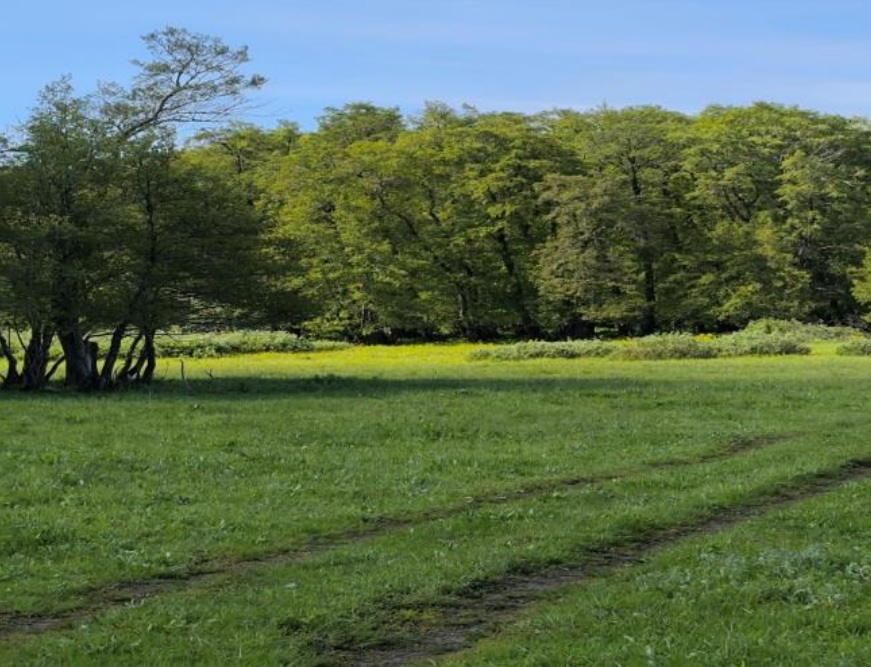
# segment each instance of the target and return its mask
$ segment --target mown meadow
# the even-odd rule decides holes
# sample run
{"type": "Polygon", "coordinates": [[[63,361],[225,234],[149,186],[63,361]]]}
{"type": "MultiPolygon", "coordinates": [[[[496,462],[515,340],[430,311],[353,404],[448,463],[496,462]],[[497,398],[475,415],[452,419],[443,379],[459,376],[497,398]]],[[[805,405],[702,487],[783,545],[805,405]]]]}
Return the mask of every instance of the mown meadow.
{"type": "Polygon", "coordinates": [[[416,664],[472,665],[859,665],[871,663],[871,520],[866,510],[871,500],[871,358],[836,355],[834,342],[814,343],[806,354],[647,361],[630,356],[518,359],[470,344],[324,349],[161,361],[153,388],[95,396],[62,392],[2,394],[0,430],[0,665],[93,664],[155,665],[224,664],[318,666],[416,664]]]}

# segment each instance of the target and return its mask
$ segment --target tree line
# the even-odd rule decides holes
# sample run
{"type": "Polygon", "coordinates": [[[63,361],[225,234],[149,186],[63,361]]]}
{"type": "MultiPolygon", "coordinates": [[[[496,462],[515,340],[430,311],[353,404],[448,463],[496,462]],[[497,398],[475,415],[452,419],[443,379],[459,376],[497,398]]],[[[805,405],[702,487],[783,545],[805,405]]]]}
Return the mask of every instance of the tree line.
{"type": "Polygon", "coordinates": [[[28,122],[0,145],[0,351],[6,363],[3,385],[39,389],[63,365],[65,383],[83,390],[151,380],[155,366],[154,336],[169,327],[253,325],[355,340],[535,338],[587,337],[606,330],[638,335],[668,330],[725,331],[764,317],[858,324],[871,302],[871,135],[866,121],[767,103],[738,107],[712,106],[693,116],[651,106],[550,111],[537,114],[487,113],[430,102],[417,116],[404,117],[399,110],[360,102],[325,110],[315,130],[303,132],[291,122],[269,129],[236,122],[222,125],[264,79],[242,73],[248,54],[209,37],[170,27],[145,37],[151,56],[129,86],[103,85],[94,94],[78,96],[66,78],[45,88],[28,122]],[[203,121],[213,125],[182,144],[177,131],[203,121]],[[57,340],[64,354],[54,362],[48,350],[57,340]]]}

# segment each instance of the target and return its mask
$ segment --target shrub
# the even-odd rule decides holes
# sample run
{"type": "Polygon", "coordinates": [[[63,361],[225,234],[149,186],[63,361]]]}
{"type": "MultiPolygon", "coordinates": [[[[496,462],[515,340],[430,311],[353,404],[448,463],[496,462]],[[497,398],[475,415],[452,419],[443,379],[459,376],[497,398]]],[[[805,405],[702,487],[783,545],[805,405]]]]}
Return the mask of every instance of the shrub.
{"type": "Polygon", "coordinates": [[[766,334],[749,331],[745,331],[719,337],[713,343],[717,350],[718,356],[767,356],[790,355],[805,355],[810,353],[810,348],[803,339],[793,334],[775,333],[766,334]]]}
{"type": "Polygon", "coordinates": [[[871,355],[871,339],[866,338],[862,339],[850,341],[840,345],[836,349],[836,353],[840,355],[860,356],[865,355],[871,355]]]}
{"type": "Polygon", "coordinates": [[[307,352],[326,349],[335,349],[350,346],[346,343],[319,341],[311,341],[289,333],[280,331],[259,331],[243,330],[234,332],[222,333],[166,335],[158,338],[156,342],[157,354],[163,357],[180,357],[184,356],[200,358],[262,352],[307,352]]]}
{"type": "Polygon", "coordinates": [[[509,361],[539,358],[561,358],[565,359],[591,357],[604,357],[612,355],[618,350],[618,344],[599,340],[584,340],[582,341],[563,341],[557,342],[529,341],[508,345],[480,348],[471,352],[468,357],[471,360],[490,360],[509,361]]]}
{"type": "Polygon", "coordinates": [[[830,340],[848,340],[862,334],[857,330],[851,327],[804,323],[794,320],[781,320],[770,318],[765,318],[751,321],[741,333],[760,335],[778,335],[789,336],[802,342],[830,340]]]}
{"type": "Polygon", "coordinates": [[[658,334],[621,343],[610,341],[593,340],[556,342],[533,341],[476,349],[468,355],[469,360],[484,360],[513,361],[537,358],[573,358],[612,357],[627,360],[701,359],[756,355],[802,355],[810,353],[810,346],[793,335],[779,333],[739,332],[735,334],[717,337],[708,335],[695,336],[683,333],[658,334]]]}
{"type": "Polygon", "coordinates": [[[676,333],[659,334],[637,339],[634,343],[624,346],[620,351],[620,358],[635,360],[696,359],[717,357],[717,350],[712,342],[698,339],[690,334],[676,333]]]}

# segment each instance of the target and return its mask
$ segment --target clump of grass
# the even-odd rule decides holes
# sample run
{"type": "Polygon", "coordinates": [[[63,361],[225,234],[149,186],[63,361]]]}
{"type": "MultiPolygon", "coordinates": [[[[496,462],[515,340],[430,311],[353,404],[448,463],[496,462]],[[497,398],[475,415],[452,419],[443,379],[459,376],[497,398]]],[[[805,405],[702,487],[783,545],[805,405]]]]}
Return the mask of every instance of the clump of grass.
{"type": "Polygon", "coordinates": [[[742,332],[749,335],[775,335],[788,336],[801,342],[820,341],[843,341],[850,340],[862,335],[860,331],[851,327],[804,323],[796,320],[783,320],[771,318],[763,318],[758,320],[751,321],[742,332]]]}
{"type": "Polygon", "coordinates": [[[667,333],[640,338],[620,350],[620,358],[631,360],[699,359],[718,357],[718,348],[711,341],[697,338],[689,334],[679,333],[667,333]]]}
{"type": "Polygon", "coordinates": [[[468,358],[472,360],[488,360],[509,361],[540,358],[551,358],[568,359],[590,357],[605,357],[614,355],[619,347],[616,343],[597,340],[582,340],[578,341],[561,341],[557,342],[529,341],[508,345],[480,348],[469,353],[468,358]]]}
{"type": "Polygon", "coordinates": [[[849,341],[840,345],[836,349],[836,353],[840,355],[851,356],[864,356],[871,355],[871,339],[867,338],[849,341]]]}
{"type": "Polygon", "coordinates": [[[267,331],[241,330],[236,332],[169,335],[160,337],[156,343],[158,357],[186,357],[201,358],[264,352],[307,352],[348,347],[348,343],[328,341],[312,341],[284,331],[267,331]]]}
{"type": "Polygon", "coordinates": [[[653,335],[625,342],[595,340],[554,342],[534,341],[477,349],[470,353],[468,359],[475,360],[515,361],[527,359],[548,358],[572,359],[577,358],[606,357],[629,360],[707,359],[721,357],[752,356],[803,355],[810,353],[810,347],[800,339],[790,334],[780,333],[766,334],[754,331],[744,331],[724,336],[695,336],[684,333],[670,333],[653,335]]]}
{"type": "Polygon", "coordinates": [[[774,333],[766,334],[751,330],[747,330],[716,338],[712,342],[717,351],[718,357],[752,356],[806,355],[810,353],[810,348],[805,340],[790,333],[774,333]]]}

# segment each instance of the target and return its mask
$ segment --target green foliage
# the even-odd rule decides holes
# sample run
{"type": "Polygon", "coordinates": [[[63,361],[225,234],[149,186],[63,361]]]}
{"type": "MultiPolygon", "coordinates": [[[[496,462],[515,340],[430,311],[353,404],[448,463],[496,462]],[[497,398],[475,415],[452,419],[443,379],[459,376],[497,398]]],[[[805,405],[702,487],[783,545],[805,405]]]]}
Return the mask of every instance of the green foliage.
{"type": "Polygon", "coordinates": [[[679,201],[682,193],[680,155],[687,138],[688,117],[653,107],[637,107],[618,111],[605,108],[583,115],[567,112],[553,122],[557,131],[574,130],[570,146],[581,156],[583,173],[576,175],[550,174],[542,191],[542,200],[548,208],[553,231],[540,251],[539,288],[552,309],[565,318],[580,317],[596,323],[633,328],[644,335],[656,331],[665,299],[660,286],[668,283],[670,270],[676,267],[673,251],[684,242],[679,201]]]}
{"type": "Polygon", "coordinates": [[[871,355],[871,339],[863,338],[864,339],[854,340],[843,343],[836,348],[836,350],[839,355],[851,356],[864,356],[871,355]]]}
{"type": "Polygon", "coordinates": [[[12,384],[37,389],[48,381],[47,352],[55,336],[63,349],[66,385],[86,391],[114,386],[116,379],[150,381],[154,368],[153,337],[156,329],[185,321],[196,302],[238,303],[248,297],[257,253],[253,244],[263,231],[263,220],[254,209],[249,192],[228,173],[200,164],[192,168],[191,152],[180,156],[173,131],[181,124],[221,120],[242,103],[247,90],[261,86],[263,77],[246,75],[241,71],[248,58],[246,48],[232,50],[219,39],[168,26],[143,38],[153,59],[135,62],[138,72],[129,88],[104,83],[94,95],[78,96],[67,77],[46,87],[3,168],[0,190],[16,193],[0,200],[0,282],[4,320],[30,332],[30,345],[21,374],[13,373],[15,359],[4,349],[12,384]],[[128,357],[120,370],[115,367],[123,337],[130,328],[140,332],[143,343],[138,363],[128,357]],[[115,332],[100,369],[88,335],[103,328],[115,332]]]}
{"type": "Polygon", "coordinates": [[[816,338],[804,338],[795,336],[789,333],[762,333],[746,330],[745,331],[719,337],[713,343],[716,350],[716,356],[767,356],[790,355],[810,355],[811,349],[807,342],[816,338]]]}
{"type": "Polygon", "coordinates": [[[354,338],[374,334],[460,335],[472,337],[499,332],[532,334],[536,329],[535,249],[545,236],[545,220],[539,215],[537,186],[547,174],[563,168],[570,155],[532,118],[516,114],[459,113],[433,105],[412,127],[387,124],[391,131],[373,131],[396,113],[363,105],[349,105],[343,110],[332,110],[319,131],[306,137],[282,163],[283,181],[274,184],[281,224],[279,233],[298,262],[300,291],[313,303],[322,304],[319,312],[306,318],[305,326],[320,333],[332,330],[354,338]]]}
{"type": "Polygon", "coordinates": [[[765,334],[750,332],[740,332],[716,337],[683,334],[661,334],[638,339],[620,349],[619,356],[625,359],[638,360],[692,359],[703,359],[719,357],[799,355],[807,355],[812,350],[806,343],[792,336],[778,333],[765,334]]]}
{"type": "Polygon", "coordinates": [[[858,330],[851,327],[804,323],[794,320],[779,320],[767,318],[752,321],[742,330],[746,334],[777,334],[792,337],[803,342],[820,341],[841,341],[848,340],[864,335],[858,330]]]}
{"type": "Polygon", "coordinates": [[[625,341],[604,341],[600,340],[553,342],[532,341],[500,346],[484,347],[474,350],[469,356],[470,360],[486,360],[509,361],[540,358],[560,358],[609,357],[626,360],[706,359],[719,357],[796,355],[805,355],[811,352],[807,340],[827,340],[831,338],[803,338],[786,331],[763,332],[756,329],[716,337],[708,335],[699,336],[683,333],[658,334],[625,341]]]}
{"type": "Polygon", "coordinates": [[[553,113],[536,117],[429,106],[421,117],[404,123],[393,110],[356,103],[328,111],[319,130],[303,137],[278,164],[272,192],[286,258],[299,271],[291,281],[311,306],[302,316],[308,329],[359,337],[377,332],[428,335],[575,335],[580,330],[614,327],[627,334],[686,329],[728,330],[762,317],[846,322],[856,314],[863,292],[857,272],[869,237],[869,191],[862,184],[871,142],[864,128],[839,118],[768,104],[739,108],[711,107],[695,119],[653,107],[553,113]]]}
{"type": "Polygon", "coordinates": [[[699,225],[693,267],[683,280],[692,300],[707,304],[702,308],[718,322],[740,327],[760,317],[839,320],[856,310],[850,290],[850,270],[860,263],[869,235],[867,171],[869,140],[867,128],[846,119],[772,104],[759,103],[746,107],[712,107],[704,111],[692,125],[693,142],[683,162],[694,183],[685,200],[699,225]]]}
{"type": "Polygon", "coordinates": [[[630,360],[702,359],[717,357],[717,348],[709,342],[698,339],[690,334],[676,333],[666,333],[640,338],[625,346],[621,351],[621,357],[630,360]]]}
{"type": "Polygon", "coordinates": [[[508,361],[543,358],[566,359],[613,356],[619,349],[618,344],[608,341],[591,340],[587,341],[571,341],[557,342],[529,341],[508,345],[490,346],[478,348],[469,353],[468,358],[475,361],[485,360],[508,361]]]}
{"type": "MultiPolygon", "coordinates": [[[[67,381],[82,388],[103,388],[115,375],[140,380],[154,372],[154,334],[171,327],[211,329],[211,319],[232,328],[289,329],[315,337],[358,341],[562,339],[662,334],[629,346],[539,347],[494,353],[506,357],[611,355],[648,359],[803,353],[801,344],[823,333],[765,324],[783,340],[749,338],[756,320],[843,323],[866,317],[871,298],[871,130],[854,120],[768,103],[739,107],[711,106],[694,117],[651,106],[556,111],[533,115],[428,104],[418,117],[404,118],[398,109],[360,101],[326,109],[315,131],[302,132],[292,122],[267,130],[239,122],[202,132],[180,148],[173,133],[179,124],[224,119],[263,78],[244,74],[248,54],[210,37],[168,27],[145,37],[152,60],[140,63],[130,86],[104,85],[93,95],[77,96],[66,79],[46,88],[17,145],[0,160],[0,307],[3,320],[35,341],[36,382],[20,386],[39,386],[52,339],[63,347],[67,381]],[[88,335],[103,330],[142,333],[140,360],[115,358],[122,346],[113,338],[102,372],[92,366],[88,335]],[[667,331],[731,331],[751,324],[745,336],[711,343],[667,331]]],[[[18,377],[8,343],[1,345],[11,376],[18,377]]]]}

